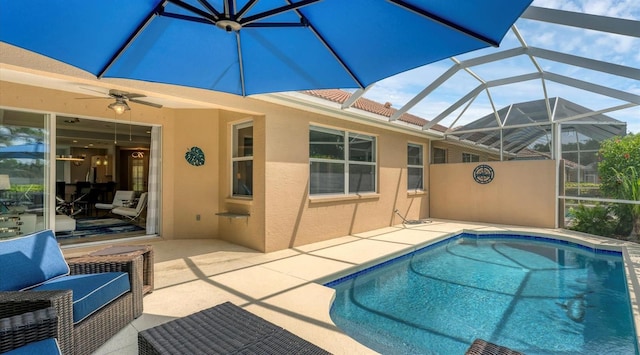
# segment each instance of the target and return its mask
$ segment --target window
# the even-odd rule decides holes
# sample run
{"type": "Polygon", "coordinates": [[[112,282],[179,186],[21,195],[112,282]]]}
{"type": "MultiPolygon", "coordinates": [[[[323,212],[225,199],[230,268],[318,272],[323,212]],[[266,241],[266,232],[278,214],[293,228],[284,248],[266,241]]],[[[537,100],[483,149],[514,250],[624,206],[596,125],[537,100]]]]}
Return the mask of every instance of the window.
{"type": "Polygon", "coordinates": [[[131,159],[131,180],[133,188],[133,191],[138,192],[142,192],[146,190],[146,187],[144,183],[145,179],[144,159],[131,159]]]}
{"type": "Polygon", "coordinates": [[[423,173],[424,169],[423,158],[423,146],[421,145],[408,143],[407,156],[408,175],[407,180],[408,184],[407,186],[408,190],[424,190],[423,179],[423,173]]]}
{"type": "Polygon", "coordinates": [[[252,196],[253,184],[253,122],[246,122],[239,124],[233,125],[232,134],[232,196],[248,197],[252,196]]]}
{"type": "Polygon", "coordinates": [[[442,164],[446,163],[446,150],[441,148],[433,148],[433,156],[432,163],[435,164],[442,164]]]}
{"type": "Polygon", "coordinates": [[[462,153],[462,162],[479,162],[479,155],[468,153],[462,153]]]}
{"type": "Polygon", "coordinates": [[[368,135],[325,128],[315,127],[310,127],[310,143],[309,147],[310,167],[310,195],[325,194],[351,194],[376,191],[376,138],[368,135]]]}

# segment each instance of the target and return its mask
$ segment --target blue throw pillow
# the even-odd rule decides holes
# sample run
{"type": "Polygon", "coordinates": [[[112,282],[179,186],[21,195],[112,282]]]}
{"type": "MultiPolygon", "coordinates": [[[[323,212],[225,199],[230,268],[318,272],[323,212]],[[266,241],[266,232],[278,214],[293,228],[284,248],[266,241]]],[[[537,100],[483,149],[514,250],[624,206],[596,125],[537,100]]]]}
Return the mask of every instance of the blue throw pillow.
{"type": "Polygon", "coordinates": [[[45,230],[23,237],[0,241],[0,291],[13,291],[22,290],[34,287],[50,279],[69,274],[70,270],[59,247],[52,230],[45,230]]]}

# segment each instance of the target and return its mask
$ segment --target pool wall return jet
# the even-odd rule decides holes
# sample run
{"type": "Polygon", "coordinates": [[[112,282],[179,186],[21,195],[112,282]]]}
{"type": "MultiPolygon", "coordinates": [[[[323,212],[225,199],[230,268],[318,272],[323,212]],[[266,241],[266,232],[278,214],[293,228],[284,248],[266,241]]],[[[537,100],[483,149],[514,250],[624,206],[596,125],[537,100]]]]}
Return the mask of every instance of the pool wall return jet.
{"type": "Polygon", "coordinates": [[[395,209],[394,212],[403,220],[403,224],[407,224],[412,225],[420,224],[431,223],[431,221],[429,220],[408,220],[403,216],[400,213],[398,209],[395,209]]]}

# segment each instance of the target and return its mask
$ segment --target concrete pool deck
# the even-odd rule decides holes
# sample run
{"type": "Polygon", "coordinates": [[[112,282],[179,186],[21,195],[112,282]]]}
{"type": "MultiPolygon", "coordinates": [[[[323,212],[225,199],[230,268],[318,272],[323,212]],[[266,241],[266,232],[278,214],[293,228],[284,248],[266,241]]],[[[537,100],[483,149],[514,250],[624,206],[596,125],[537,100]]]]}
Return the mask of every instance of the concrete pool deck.
{"type": "MultiPolygon", "coordinates": [[[[353,272],[354,268],[363,268],[405,253],[413,249],[464,231],[489,232],[517,232],[550,235],[560,239],[573,241],[603,249],[623,250],[630,289],[636,329],[640,329],[638,299],[640,267],[640,244],[597,237],[569,231],[438,220],[430,220],[429,224],[399,225],[270,253],[263,253],[218,240],[171,240],[151,239],[134,243],[154,245],[155,255],[155,291],[144,298],[144,313],[99,349],[95,354],[137,354],[137,333],[142,330],[229,301],[335,354],[372,354],[376,353],[343,334],[329,318],[329,310],[334,294],[332,289],[322,286],[322,282],[353,272]]],[[[65,248],[65,254],[70,256],[86,253],[88,248],[65,248]]]]}

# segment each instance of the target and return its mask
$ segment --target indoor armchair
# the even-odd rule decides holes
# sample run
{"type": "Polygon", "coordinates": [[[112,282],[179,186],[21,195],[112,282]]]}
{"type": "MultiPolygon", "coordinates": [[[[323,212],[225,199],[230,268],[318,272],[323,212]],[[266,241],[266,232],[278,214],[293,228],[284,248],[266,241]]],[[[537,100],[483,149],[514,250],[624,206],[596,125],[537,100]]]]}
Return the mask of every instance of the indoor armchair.
{"type": "Polygon", "coordinates": [[[147,202],[147,191],[141,194],[139,199],[135,207],[117,207],[111,210],[113,214],[122,216],[134,221],[138,219],[146,206],[147,202]]]}
{"type": "Polygon", "coordinates": [[[125,206],[125,202],[129,202],[134,200],[135,195],[134,191],[121,190],[117,190],[114,195],[113,201],[110,203],[96,203],[95,206],[96,210],[107,210],[111,211],[113,208],[125,206]]]}

